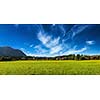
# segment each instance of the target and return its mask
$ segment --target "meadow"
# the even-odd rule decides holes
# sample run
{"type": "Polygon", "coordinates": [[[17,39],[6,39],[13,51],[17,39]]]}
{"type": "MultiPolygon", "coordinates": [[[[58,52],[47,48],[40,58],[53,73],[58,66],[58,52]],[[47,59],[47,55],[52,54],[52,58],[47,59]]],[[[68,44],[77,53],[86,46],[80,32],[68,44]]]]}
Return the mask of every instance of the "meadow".
{"type": "Polygon", "coordinates": [[[57,61],[53,60],[55,61],[8,61],[0,62],[0,75],[100,75],[100,60],[92,60],[78,61],[72,60],[74,61],[66,60],[68,61],[63,60],[61,61],[57,61]]]}

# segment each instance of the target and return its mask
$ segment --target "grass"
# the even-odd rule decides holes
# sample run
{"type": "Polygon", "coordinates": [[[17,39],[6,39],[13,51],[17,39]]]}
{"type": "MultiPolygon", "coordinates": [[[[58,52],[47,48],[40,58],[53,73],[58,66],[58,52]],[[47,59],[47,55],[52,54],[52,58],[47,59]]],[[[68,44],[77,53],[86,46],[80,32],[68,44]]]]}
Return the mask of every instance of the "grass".
{"type": "Polygon", "coordinates": [[[87,60],[89,61],[16,61],[0,62],[0,74],[3,75],[100,75],[100,61],[98,60],[89,60],[91,61],[87,60]]]}

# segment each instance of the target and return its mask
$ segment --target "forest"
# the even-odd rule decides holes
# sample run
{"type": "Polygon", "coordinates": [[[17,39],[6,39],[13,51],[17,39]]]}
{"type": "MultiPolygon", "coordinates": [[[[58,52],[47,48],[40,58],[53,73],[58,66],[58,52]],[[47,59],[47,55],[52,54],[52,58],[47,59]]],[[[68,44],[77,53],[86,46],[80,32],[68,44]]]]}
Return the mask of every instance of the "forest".
{"type": "Polygon", "coordinates": [[[74,55],[76,54],[72,54],[68,55],[59,56],[51,57],[42,57],[28,56],[21,56],[17,57],[13,56],[0,56],[0,61],[10,61],[23,60],[100,60],[100,55],[84,55],[80,54],[74,55]]]}

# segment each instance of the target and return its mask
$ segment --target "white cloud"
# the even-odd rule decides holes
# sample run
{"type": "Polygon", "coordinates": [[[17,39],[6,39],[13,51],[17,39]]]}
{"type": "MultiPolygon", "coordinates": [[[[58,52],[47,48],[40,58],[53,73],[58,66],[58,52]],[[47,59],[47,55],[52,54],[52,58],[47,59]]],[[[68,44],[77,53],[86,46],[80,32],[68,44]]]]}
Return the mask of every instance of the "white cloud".
{"type": "Polygon", "coordinates": [[[73,31],[72,38],[74,37],[81,32],[89,26],[87,25],[74,25],[75,26],[71,29],[72,33],[73,31]]]}
{"type": "Polygon", "coordinates": [[[28,46],[32,48],[33,46],[33,44],[30,44],[32,45],[28,46]]]}
{"type": "MultiPolygon", "coordinates": [[[[36,45],[34,48],[34,51],[36,52],[30,53],[31,52],[26,52],[26,50],[22,48],[20,49],[22,50],[26,53],[25,54],[32,56],[50,56],[61,55],[76,54],[81,53],[87,50],[87,47],[84,47],[80,49],[77,49],[77,45],[74,45],[72,48],[72,44],[70,47],[69,43],[70,45],[71,43],[68,42],[67,44],[65,40],[66,39],[61,39],[60,36],[56,37],[56,38],[52,36],[54,35],[47,35],[44,31],[40,31],[37,35],[38,40],[43,44],[36,45]]],[[[87,25],[78,27],[80,26],[76,25],[74,27],[73,25],[73,29],[72,27],[69,33],[68,31],[68,35],[71,39],[72,38],[77,34],[78,34],[82,31],[87,27],[89,26],[87,25]]],[[[86,41],[87,44],[90,45],[94,44],[96,42],[92,41],[86,41]]],[[[63,28],[63,26],[60,27],[64,33],[65,30],[63,28]]],[[[32,48],[33,46],[33,44],[27,46],[32,48]]]]}
{"type": "Polygon", "coordinates": [[[49,53],[52,54],[58,53],[61,49],[62,51],[62,44],[60,44],[60,37],[54,38],[51,37],[53,36],[42,34],[44,33],[39,32],[38,34],[38,38],[45,47],[49,49],[49,53]]]}
{"type": "Polygon", "coordinates": [[[66,38],[66,40],[71,39],[72,39],[78,34],[87,28],[89,25],[75,25],[64,35],[66,38]]]}
{"type": "Polygon", "coordinates": [[[52,24],[52,26],[55,26],[57,24],[52,24]]]}
{"type": "Polygon", "coordinates": [[[70,48],[67,52],[63,53],[67,55],[70,54],[77,54],[83,52],[87,50],[87,47],[84,47],[80,49],[79,50],[71,49],[70,48]]]}
{"type": "Polygon", "coordinates": [[[62,50],[62,46],[60,45],[58,45],[56,46],[52,48],[51,47],[50,54],[54,54],[57,53],[62,50]]]}
{"type": "Polygon", "coordinates": [[[66,31],[64,27],[62,27],[64,26],[60,24],[59,27],[63,33],[64,35],[66,32],[66,31]]]}
{"type": "Polygon", "coordinates": [[[51,48],[56,46],[60,44],[59,43],[60,37],[54,39],[50,39],[50,41],[44,45],[48,48],[51,48]]]}
{"type": "MultiPolygon", "coordinates": [[[[39,57],[49,57],[49,55],[45,54],[38,54],[34,53],[36,54],[32,53],[27,53],[28,56],[32,56],[39,57]]],[[[51,56],[51,55],[50,54],[50,56],[51,56]]]]}
{"type": "Polygon", "coordinates": [[[28,52],[30,52],[25,50],[27,49],[24,48],[20,48],[21,51],[27,55],[29,55],[28,52]]]}
{"type": "Polygon", "coordinates": [[[59,44],[60,37],[59,37],[52,39],[52,36],[47,35],[42,33],[43,32],[39,32],[38,34],[38,38],[42,43],[45,47],[50,48],[51,48],[59,44]]]}
{"type": "Polygon", "coordinates": [[[46,35],[40,32],[38,34],[38,38],[41,42],[42,44],[48,48],[50,48],[58,44],[59,42],[60,37],[59,39],[59,37],[54,39],[52,39],[52,36],[46,35]]]}
{"type": "Polygon", "coordinates": [[[42,45],[38,45],[34,47],[40,55],[41,54],[42,54],[47,52],[48,51],[40,46],[42,45]]]}
{"type": "Polygon", "coordinates": [[[95,41],[91,40],[93,41],[87,41],[85,42],[89,45],[91,45],[95,44],[95,41]]]}
{"type": "Polygon", "coordinates": [[[20,50],[24,51],[25,49],[24,48],[20,48],[20,50]]]}
{"type": "Polygon", "coordinates": [[[39,32],[38,34],[38,38],[45,46],[51,39],[51,37],[44,34],[41,33],[43,32],[39,32]]]}
{"type": "MultiPolygon", "coordinates": [[[[83,48],[77,50],[76,48],[77,46],[76,44],[72,49],[69,45],[68,47],[68,43],[65,44],[64,40],[66,39],[62,39],[61,41],[60,37],[54,38],[53,36],[45,34],[45,33],[40,31],[37,36],[40,41],[42,44],[42,45],[37,46],[34,48],[38,50],[38,52],[42,52],[39,54],[47,54],[49,57],[49,55],[52,56],[57,55],[61,55],[76,54],[81,53],[87,50],[87,47],[83,47],[83,48]],[[42,46],[46,47],[47,49],[42,48],[42,46]]],[[[75,30],[76,33],[71,37],[73,37],[77,34],[82,31],[87,27],[89,26],[87,25],[79,27],[77,26],[73,26],[75,27],[73,28],[78,27],[76,31],[75,30]]],[[[92,44],[94,42],[92,41],[93,42],[88,41],[88,44],[92,44]]]]}
{"type": "Polygon", "coordinates": [[[21,50],[28,56],[39,56],[40,57],[47,56],[49,55],[44,54],[48,51],[42,48],[40,47],[42,46],[38,45],[33,48],[38,50],[37,51],[36,53],[30,53],[32,52],[25,50],[27,49],[21,48],[19,49],[21,50]]]}

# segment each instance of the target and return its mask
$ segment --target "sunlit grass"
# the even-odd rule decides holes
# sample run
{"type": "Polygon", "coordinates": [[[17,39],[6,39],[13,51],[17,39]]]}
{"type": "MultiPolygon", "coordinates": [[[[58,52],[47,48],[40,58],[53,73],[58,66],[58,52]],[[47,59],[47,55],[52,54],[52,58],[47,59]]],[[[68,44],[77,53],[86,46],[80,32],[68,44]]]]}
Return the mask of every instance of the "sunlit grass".
{"type": "Polygon", "coordinates": [[[100,61],[98,60],[94,60],[78,61],[71,61],[67,60],[69,61],[16,61],[0,62],[0,74],[4,75],[8,74],[6,75],[100,75],[100,61]]]}

